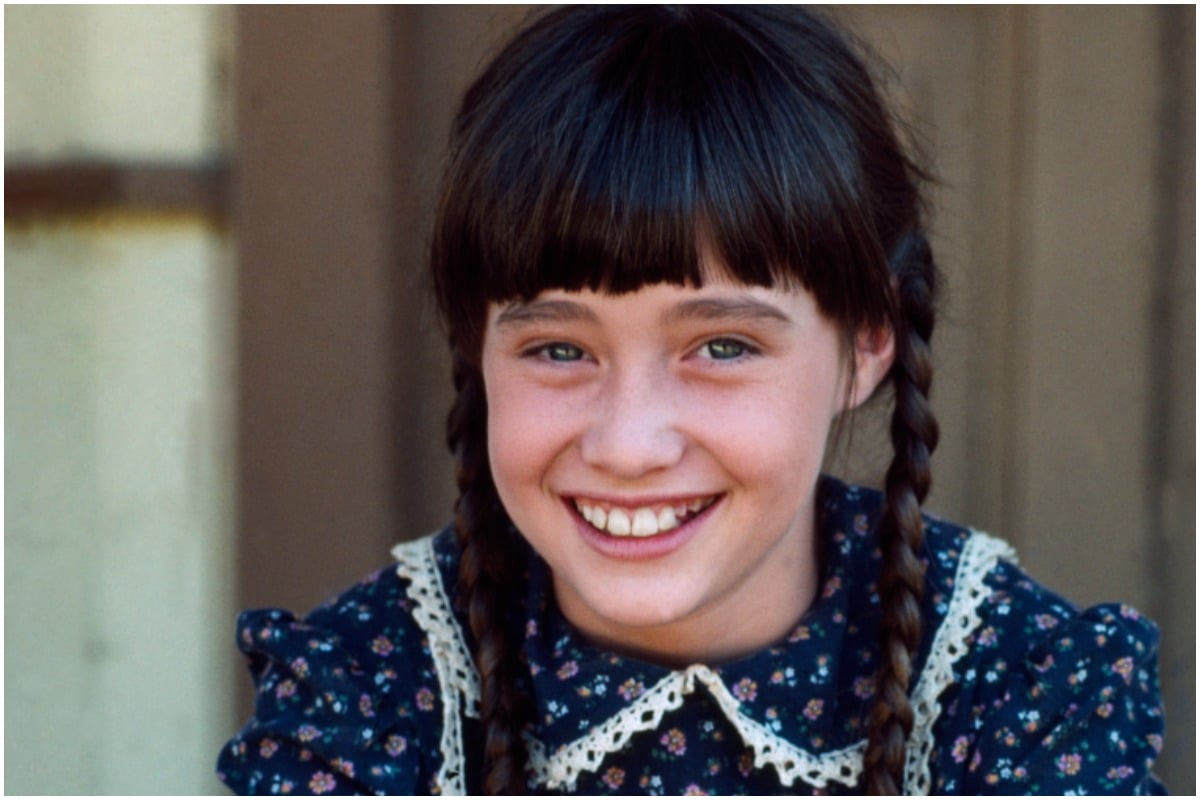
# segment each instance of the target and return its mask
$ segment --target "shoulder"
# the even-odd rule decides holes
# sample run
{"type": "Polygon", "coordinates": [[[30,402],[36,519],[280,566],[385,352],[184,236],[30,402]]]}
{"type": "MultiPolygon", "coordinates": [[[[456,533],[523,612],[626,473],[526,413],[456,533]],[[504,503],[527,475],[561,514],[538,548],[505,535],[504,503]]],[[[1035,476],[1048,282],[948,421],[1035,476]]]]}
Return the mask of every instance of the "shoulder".
{"type": "MultiPolygon", "coordinates": [[[[419,793],[429,791],[435,779],[443,714],[441,689],[427,629],[419,618],[423,604],[411,589],[436,577],[407,567],[402,559],[397,565],[385,567],[302,618],[280,609],[247,610],[238,619],[238,646],[246,658],[256,689],[254,717],[220,754],[218,775],[236,791],[250,793],[344,793],[419,793]]],[[[397,548],[397,552],[434,552],[434,536],[397,548]]]]}
{"type": "MultiPolygon", "coordinates": [[[[951,614],[944,623],[964,628],[952,687],[942,698],[944,713],[938,724],[934,757],[940,767],[934,791],[981,793],[1130,793],[1155,787],[1150,771],[1161,744],[1163,725],[1157,677],[1158,629],[1130,607],[1111,604],[1082,609],[1032,579],[1017,566],[1011,549],[992,544],[997,556],[970,570],[970,547],[997,540],[972,532],[964,539],[966,555],[942,561],[930,572],[933,582],[943,578],[952,561],[960,578],[954,593],[971,595],[969,619],[951,614]]],[[[933,546],[948,547],[944,531],[931,537],[933,546]]]]}

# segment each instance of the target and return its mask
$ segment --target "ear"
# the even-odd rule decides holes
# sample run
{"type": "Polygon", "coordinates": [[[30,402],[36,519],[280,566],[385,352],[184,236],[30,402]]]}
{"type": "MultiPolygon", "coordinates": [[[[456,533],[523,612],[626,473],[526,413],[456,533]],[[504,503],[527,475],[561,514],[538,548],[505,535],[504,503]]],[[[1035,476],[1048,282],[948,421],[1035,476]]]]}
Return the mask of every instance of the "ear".
{"type": "Polygon", "coordinates": [[[895,335],[890,325],[877,328],[863,328],[854,337],[854,355],[855,371],[844,409],[848,411],[859,406],[872,396],[878,386],[887,376],[895,358],[895,335]]]}

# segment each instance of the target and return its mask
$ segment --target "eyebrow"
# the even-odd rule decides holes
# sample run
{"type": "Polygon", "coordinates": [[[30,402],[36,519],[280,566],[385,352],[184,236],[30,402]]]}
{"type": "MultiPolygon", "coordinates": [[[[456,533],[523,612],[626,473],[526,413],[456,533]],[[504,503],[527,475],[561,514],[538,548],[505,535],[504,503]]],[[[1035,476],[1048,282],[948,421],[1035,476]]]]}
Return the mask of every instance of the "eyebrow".
{"type": "MultiPolygon", "coordinates": [[[[794,320],[783,311],[775,306],[751,297],[742,296],[730,298],[700,298],[679,302],[664,314],[664,322],[671,323],[693,320],[710,321],[732,321],[781,323],[788,326],[794,320]]],[[[527,303],[514,302],[505,307],[498,315],[495,323],[498,328],[513,327],[542,322],[595,322],[599,317],[584,304],[566,300],[535,300],[527,303]]]]}
{"type": "Polygon", "coordinates": [[[746,296],[727,298],[700,298],[681,302],[672,308],[665,316],[666,321],[671,322],[689,320],[716,321],[754,321],[789,324],[793,322],[792,318],[782,310],[771,304],[746,296]]]}
{"type": "Polygon", "coordinates": [[[541,322],[564,322],[597,321],[595,313],[585,305],[567,300],[536,300],[528,303],[515,302],[508,305],[498,315],[495,323],[497,327],[506,327],[541,322]]]}

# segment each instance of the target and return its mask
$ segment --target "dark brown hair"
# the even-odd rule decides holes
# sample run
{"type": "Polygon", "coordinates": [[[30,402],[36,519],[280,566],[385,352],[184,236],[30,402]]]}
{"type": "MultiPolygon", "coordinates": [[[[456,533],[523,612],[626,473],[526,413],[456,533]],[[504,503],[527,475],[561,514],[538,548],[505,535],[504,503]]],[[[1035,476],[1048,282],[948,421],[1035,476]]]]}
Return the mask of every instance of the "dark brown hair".
{"type": "Polygon", "coordinates": [[[655,283],[700,286],[700,245],[712,247],[733,278],[750,285],[804,287],[850,340],[856,332],[890,326],[896,337],[896,360],[889,376],[895,403],[891,428],[894,456],[885,480],[886,507],[879,526],[885,565],[878,586],[884,612],[879,636],[882,656],[865,760],[866,789],[874,793],[898,793],[913,715],[908,698],[913,654],[920,640],[922,502],[928,490],[937,428],[928,400],[937,273],[923,227],[919,172],[901,148],[891,118],[862,60],[840,31],[817,14],[796,7],[731,7],[571,6],[539,14],[519,32],[467,91],[455,121],[431,250],[432,272],[452,351],[457,396],[449,418],[448,441],[457,462],[456,527],[463,553],[459,580],[482,682],[485,789],[493,793],[525,792],[526,749],[521,735],[531,712],[521,689],[516,621],[506,618],[521,587],[515,534],[495,491],[487,455],[487,404],[479,358],[488,303],[535,296],[550,287],[625,293],[655,283]]]}

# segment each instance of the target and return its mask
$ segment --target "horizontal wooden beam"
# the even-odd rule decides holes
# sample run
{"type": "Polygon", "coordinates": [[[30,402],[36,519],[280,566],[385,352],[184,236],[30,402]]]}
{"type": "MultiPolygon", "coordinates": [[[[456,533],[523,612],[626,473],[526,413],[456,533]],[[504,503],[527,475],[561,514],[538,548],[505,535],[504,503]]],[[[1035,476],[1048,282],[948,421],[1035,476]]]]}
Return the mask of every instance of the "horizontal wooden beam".
{"type": "Polygon", "coordinates": [[[106,211],[168,212],[196,213],[223,223],[230,213],[228,189],[229,169],[225,163],[218,162],[197,166],[168,164],[78,161],[5,167],[5,222],[34,218],[74,215],[106,211]]]}

